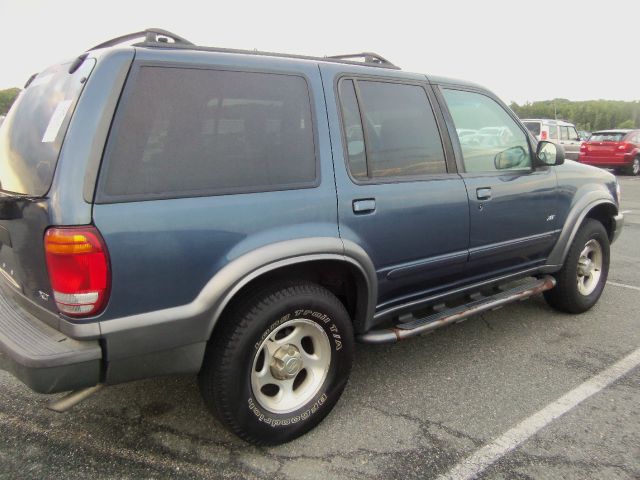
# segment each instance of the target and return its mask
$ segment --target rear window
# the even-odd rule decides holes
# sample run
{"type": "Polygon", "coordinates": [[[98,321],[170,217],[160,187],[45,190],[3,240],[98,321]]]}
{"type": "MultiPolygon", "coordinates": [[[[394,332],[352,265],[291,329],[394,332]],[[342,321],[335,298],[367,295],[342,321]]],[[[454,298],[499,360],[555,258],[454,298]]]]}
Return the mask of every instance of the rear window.
{"type": "Polygon", "coordinates": [[[126,92],[107,146],[101,200],[143,196],[165,198],[295,188],[315,185],[317,172],[309,92],[305,79],[300,76],[273,74],[164,67],[141,67],[126,92]]]}
{"type": "Polygon", "coordinates": [[[594,132],[589,139],[589,141],[596,142],[618,142],[622,141],[626,134],[622,132],[594,132]]]}
{"type": "Polygon", "coordinates": [[[540,135],[541,129],[541,124],[538,122],[523,122],[526,127],[532,134],[536,135],[540,135]]]}
{"type": "Polygon", "coordinates": [[[50,68],[37,75],[26,89],[22,91],[6,118],[0,130],[0,189],[9,192],[38,196],[46,194],[51,184],[56,165],[66,131],[76,104],[87,78],[94,66],[96,60],[88,59],[72,74],[68,73],[69,64],[58,65],[50,68]]]}

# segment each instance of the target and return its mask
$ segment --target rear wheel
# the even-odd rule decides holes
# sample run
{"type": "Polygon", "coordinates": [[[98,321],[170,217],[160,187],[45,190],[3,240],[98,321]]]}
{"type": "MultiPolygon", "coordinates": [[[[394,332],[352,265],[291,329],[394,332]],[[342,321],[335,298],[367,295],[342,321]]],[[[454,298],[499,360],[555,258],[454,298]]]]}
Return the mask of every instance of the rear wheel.
{"type": "Polygon", "coordinates": [[[349,376],[353,356],[354,344],[351,320],[342,303],[330,292],[319,285],[307,282],[298,282],[268,288],[242,301],[218,328],[208,348],[199,378],[200,389],[206,404],[229,429],[248,442],[259,445],[273,445],[283,443],[302,435],[320,422],[331,410],[341,395],[349,376]]]}
{"type": "Polygon", "coordinates": [[[549,305],[559,310],[570,313],[582,313],[591,308],[598,300],[604,288],[608,274],[610,253],[609,248],[609,238],[603,225],[598,221],[587,218],[578,231],[570,248],[562,268],[556,275],[557,284],[553,289],[546,291],[544,295],[549,305]]]}
{"type": "Polygon", "coordinates": [[[628,175],[636,176],[640,175],[640,157],[636,157],[633,161],[627,168],[625,172],[628,175]]]}

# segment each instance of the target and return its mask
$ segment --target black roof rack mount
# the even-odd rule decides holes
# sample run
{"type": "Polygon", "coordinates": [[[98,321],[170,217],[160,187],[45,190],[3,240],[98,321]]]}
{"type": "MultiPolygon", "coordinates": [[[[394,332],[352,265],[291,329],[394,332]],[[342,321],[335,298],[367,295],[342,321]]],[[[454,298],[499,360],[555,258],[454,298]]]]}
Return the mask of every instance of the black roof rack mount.
{"type": "Polygon", "coordinates": [[[162,29],[154,28],[150,28],[143,31],[133,33],[117,37],[90,48],[89,51],[114,46],[140,38],[145,38],[141,45],[157,44],[159,43],[164,45],[169,44],[170,39],[174,45],[175,44],[194,46],[193,43],[171,32],[162,29]]]}
{"type": "MultiPolygon", "coordinates": [[[[150,28],[143,31],[133,33],[114,38],[95,46],[87,51],[115,46],[124,43],[140,38],[145,38],[142,42],[133,44],[133,46],[150,47],[158,47],[229,53],[236,53],[287,58],[293,58],[309,60],[333,62],[379,67],[399,70],[400,68],[380,55],[370,52],[320,57],[257,51],[258,50],[244,50],[198,46],[180,36],[165,30],[156,28],[150,28]]],[[[88,54],[83,53],[72,66],[69,72],[75,71],[88,54]]]]}
{"type": "Polygon", "coordinates": [[[385,67],[400,69],[398,67],[388,60],[380,55],[372,52],[361,52],[361,53],[327,56],[326,58],[338,60],[352,60],[362,58],[364,64],[371,64],[379,66],[387,66],[385,67]]]}

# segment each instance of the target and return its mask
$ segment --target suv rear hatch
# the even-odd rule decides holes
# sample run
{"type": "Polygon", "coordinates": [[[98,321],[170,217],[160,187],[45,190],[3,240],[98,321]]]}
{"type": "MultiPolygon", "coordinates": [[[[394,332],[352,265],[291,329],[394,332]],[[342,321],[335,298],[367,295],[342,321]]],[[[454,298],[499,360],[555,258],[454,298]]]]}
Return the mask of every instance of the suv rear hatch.
{"type": "Polygon", "coordinates": [[[49,300],[51,293],[43,245],[45,231],[50,224],[50,189],[65,135],[78,100],[96,61],[88,58],[73,72],[69,73],[70,63],[53,66],[34,77],[29,81],[11,109],[0,129],[0,276],[16,291],[55,313],[55,303],[49,300]]]}

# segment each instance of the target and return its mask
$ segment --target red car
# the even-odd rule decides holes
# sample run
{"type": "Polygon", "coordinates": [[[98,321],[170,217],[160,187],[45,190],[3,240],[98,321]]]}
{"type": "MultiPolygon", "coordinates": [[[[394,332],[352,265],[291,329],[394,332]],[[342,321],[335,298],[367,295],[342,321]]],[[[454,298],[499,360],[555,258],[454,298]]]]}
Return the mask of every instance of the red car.
{"type": "Polygon", "coordinates": [[[630,175],[640,175],[640,130],[633,130],[618,129],[594,132],[588,141],[581,144],[578,161],[583,163],[600,167],[611,168],[617,172],[621,172],[630,175]]]}

